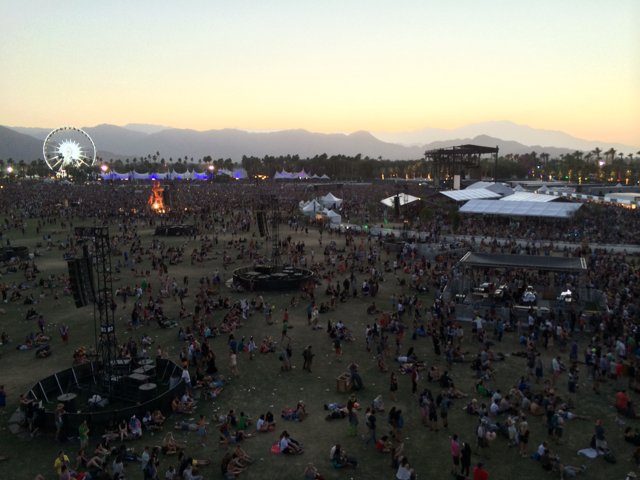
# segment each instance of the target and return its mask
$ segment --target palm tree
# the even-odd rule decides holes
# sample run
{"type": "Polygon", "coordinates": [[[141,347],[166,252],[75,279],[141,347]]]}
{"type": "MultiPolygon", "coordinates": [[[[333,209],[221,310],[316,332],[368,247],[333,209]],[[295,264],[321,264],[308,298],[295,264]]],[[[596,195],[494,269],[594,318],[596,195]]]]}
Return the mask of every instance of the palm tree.
{"type": "Polygon", "coordinates": [[[593,151],[594,156],[595,154],[595,160],[598,165],[601,159],[600,155],[602,152],[603,151],[599,148],[597,146],[593,151]]]}
{"type": "Polygon", "coordinates": [[[614,148],[610,148],[606,153],[605,151],[605,159],[608,159],[611,164],[615,158],[616,154],[616,150],[614,148]]]}

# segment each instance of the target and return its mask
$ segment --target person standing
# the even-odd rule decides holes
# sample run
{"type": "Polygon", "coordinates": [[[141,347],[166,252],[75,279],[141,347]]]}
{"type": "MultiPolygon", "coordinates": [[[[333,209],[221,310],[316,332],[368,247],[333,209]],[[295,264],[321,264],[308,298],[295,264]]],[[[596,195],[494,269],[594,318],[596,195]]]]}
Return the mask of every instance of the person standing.
{"type": "Polygon", "coordinates": [[[56,441],[61,442],[63,439],[63,434],[65,419],[66,412],[63,403],[58,403],[56,409],[54,412],[54,418],[56,430],[55,437],[56,441]]]}
{"type": "Polygon", "coordinates": [[[237,364],[237,354],[232,350],[231,349],[229,356],[229,360],[230,370],[231,374],[235,377],[239,376],[239,372],[237,364]]]}
{"type": "Polygon", "coordinates": [[[311,368],[312,362],[314,355],[312,351],[312,347],[313,346],[309,345],[303,350],[303,357],[304,361],[303,366],[303,370],[305,370],[309,372],[311,372],[311,368]]]}
{"type": "Polygon", "coordinates": [[[286,308],[283,317],[282,330],[282,334],[281,341],[284,341],[285,338],[289,339],[288,332],[289,327],[288,320],[288,313],[286,308]]]}
{"type": "Polygon", "coordinates": [[[467,442],[463,442],[462,445],[460,458],[461,468],[460,474],[467,477],[470,471],[471,457],[472,452],[470,444],[467,442]]]}
{"type": "Polygon", "coordinates": [[[398,389],[398,382],[397,375],[393,371],[390,375],[390,395],[391,399],[395,402],[397,401],[396,393],[398,389]]]}
{"type": "Polygon", "coordinates": [[[342,348],[340,339],[338,335],[337,334],[334,340],[334,348],[336,356],[336,359],[339,360],[342,358],[342,348]]]}
{"type": "Polygon", "coordinates": [[[453,474],[457,474],[458,469],[460,468],[461,452],[461,446],[458,440],[458,435],[454,434],[451,438],[450,445],[450,450],[452,458],[453,465],[452,472],[453,474]]]}
{"type": "Polygon", "coordinates": [[[417,393],[417,387],[419,378],[419,374],[417,366],[414,365],[411,372],[412,391],[413,395],[417,393]]]}
{"type": "Polygon", "coordinates": [[[67,345],[69,340],[69,326],[63,323],[59,328],[59,332],[63,343],[65,345],[67,345]]]}
{"type": "Polygon", "coordinates": [[[82,422],[78,428],[78,432],[80,443],[80,447],[81,449],[85,449],[87,447],[89,438],[89,428],[86,419],[82,421],[82,422]]]}
{"type": "Polygon", "coordinates": [[[4,414],[6,406],[6,393],[4,385],[0,385],[0,414],[4,414]]]}
{"type": "Polygon", "coordinates": [[[197,433],[200,438],[201,444],[202,447],[206,447],[207,429],[207,423],[204,415],[201,414],[199,419],[197,423],[197,433]]]}
{"type": "Polygon", "coordinates": [[[377,419],[375,415],[375,410],[372,408],[368,408],[365,414],[366,425],[368,430],[368,436],[366,442],[367,446],[372,441],[375,447],[377,440],[376,435],[376,431],[377,419]]]}

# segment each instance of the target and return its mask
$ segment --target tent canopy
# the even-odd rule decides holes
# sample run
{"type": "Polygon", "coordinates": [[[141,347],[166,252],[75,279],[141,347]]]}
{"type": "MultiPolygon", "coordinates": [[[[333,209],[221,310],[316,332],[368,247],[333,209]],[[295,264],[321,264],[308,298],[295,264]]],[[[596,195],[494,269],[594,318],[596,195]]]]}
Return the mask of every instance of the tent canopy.
{"type": "Polygon", "coordinates": [[[319,213],[323,212],[324,208],[321,204],[314,199],[308,203],[301,209],[303,214],[306,215],[310,216],[319,213]]]}
{"type": "Polygon", "coordinates": [[[334,206],[339,207],[342,203],[342,199],[339,198],[334,195],[331,192],[326,195],[322,197],[319,199],[320,203],[327,207],[332,207],[334,206]]]}
{"type": "Polygon", "coordinates": [[[399,196],[399,202],[401,206],[420,200],[420,198],[404,193],[399,193],[398,195],[394,195],[381,200],[381,203],[389,207],[394,207],[394,199],[399,196]]]}
{"type": "Polygon", "coordinates": [[[338,224],[341,223],[341,215],[332,210],[329,210],[325,209],[323,213],[327,216],[330,222],[334,224],[338,224]]]}
{"type": "Polygon", "coordinates": [[[467,252],[458,263],[469,266],[491,268],[513,268],[530,269],[551,271],[574,272],[586,273],[587,267],[585,258],[541,256],[525,255],[490,254],[479,252],[467,252]]]}
{"type": "Polygon", "coordinates": [[[519,191],[504,197],[499,200],[504,201],[520,201],[543,202],[548,202],[556,200],[558,197],[542,193],[538,193],[522,191],[519,191]]]}
{"type": "Polygon", "coordinates": [[[569,218],[583,205],[580,203],[564,203],[546,202],[520,201],[508,202],[510,201],[483,200],[476,199],[469,201],[459,209],[460,213],[512,216],[531,216],[553,218],[569,218]]]}
{"type": "Polygon", "coordinates": [[[473,199],[484,199],[499,198],[501,195],[483,188],[477,189],[470,189],[468,188],[463,190],[457,190],[441,191],[440,193],[456,201],[465,201],[473,199]]]}

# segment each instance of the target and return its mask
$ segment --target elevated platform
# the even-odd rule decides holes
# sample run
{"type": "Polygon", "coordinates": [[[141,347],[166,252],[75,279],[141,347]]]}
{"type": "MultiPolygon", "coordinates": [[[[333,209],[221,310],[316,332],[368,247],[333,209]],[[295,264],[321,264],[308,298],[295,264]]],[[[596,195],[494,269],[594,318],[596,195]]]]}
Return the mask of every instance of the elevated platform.
{"type": "Polygon", "coordinates": [[[233,274],[233,280],[236,285],[239,285],[247,291],[284,291],[298,289],[307,282],[314,281],[314,273],[310,270],[302,268],[287,266],[276,267],[264,265],[255,265],[240,268],[235,270],[233,274]]]}

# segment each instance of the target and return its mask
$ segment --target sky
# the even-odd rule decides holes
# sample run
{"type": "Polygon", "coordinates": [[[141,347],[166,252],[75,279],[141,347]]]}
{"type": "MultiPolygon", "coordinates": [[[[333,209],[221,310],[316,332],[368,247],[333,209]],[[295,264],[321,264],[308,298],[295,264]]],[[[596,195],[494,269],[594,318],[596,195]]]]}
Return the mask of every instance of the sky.
{"type": "Polygon", "coordinates": [[[301,128],[316,132],[411,131],[427,127],[453,128],[484,121],[507,120],[537,128],[559,130],[590,140],[617,142],[640,147],[640,1],[636,0],[384,0],[187,0],[106,0],[1,0],[0,27],[0,125],[53,128],[68,125],[83,127],[101,124],[149,123],[199,130],[234,128],[263,131],[301,128]]]}

